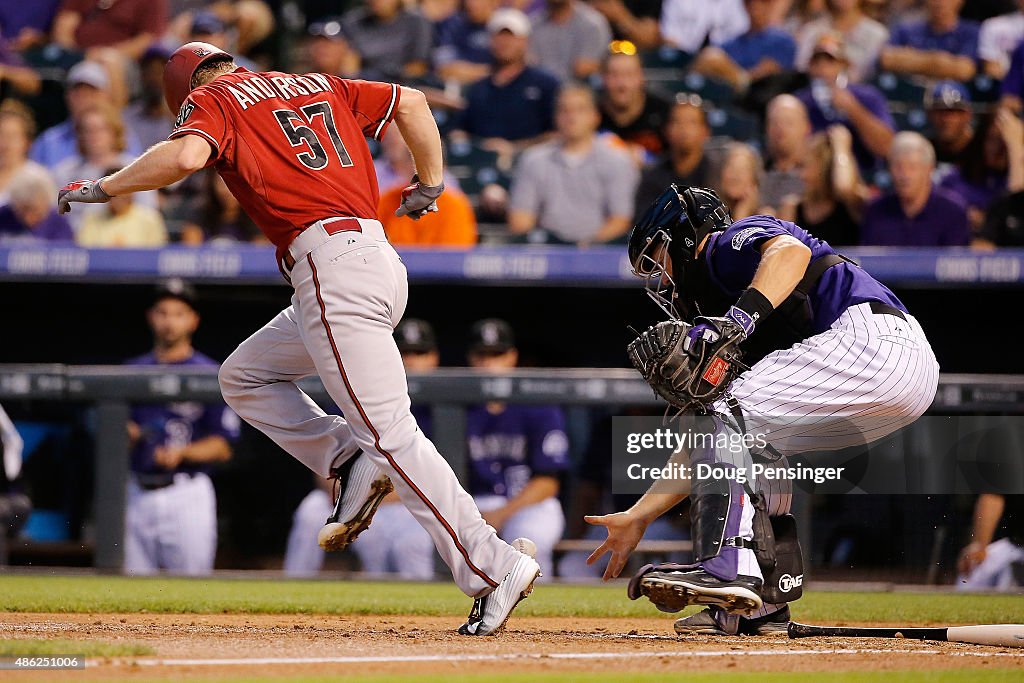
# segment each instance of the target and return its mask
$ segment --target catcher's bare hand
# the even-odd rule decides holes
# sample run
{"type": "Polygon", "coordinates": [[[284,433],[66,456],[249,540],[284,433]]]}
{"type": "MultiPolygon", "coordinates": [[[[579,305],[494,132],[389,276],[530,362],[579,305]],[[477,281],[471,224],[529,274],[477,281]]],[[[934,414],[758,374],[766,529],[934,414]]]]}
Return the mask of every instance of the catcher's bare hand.
{"type": "Polygon", "coordinates": [[[407,215],[412,219],[417,220],[428,213],[439,211],[436,201],[444,191],[445,187],[443,181],[440,185],[434,186],[426,185],[420,182],[418,176],[414,175],[411,184],[402,190],[402,201],[400,206],[394,214],[399,217],[407,215]]]}
{"type": "Polygon", "coordinates": [[[589,524],[606,527],[608,538],[587,558],[587,564],[592,565],[604,555],[610,552],[611,556],[603,574],[603,579],[607,580],[618,577],[624,568],[629,557],[642,538],[647,527],[646,523],[627,512],[620,512],[601,516],[585,516],[584,520],[589,524]]]}
{"type": "Polygon", "coordinates": [[[104,203],[110,200],[110,195],[105,192],[101,186],[102,179],[97,180],[82,180],[69,183],[60,189],[58,193],[58,214],[64,214],[71,211],[70,202],[95,203],[104,203]]]}

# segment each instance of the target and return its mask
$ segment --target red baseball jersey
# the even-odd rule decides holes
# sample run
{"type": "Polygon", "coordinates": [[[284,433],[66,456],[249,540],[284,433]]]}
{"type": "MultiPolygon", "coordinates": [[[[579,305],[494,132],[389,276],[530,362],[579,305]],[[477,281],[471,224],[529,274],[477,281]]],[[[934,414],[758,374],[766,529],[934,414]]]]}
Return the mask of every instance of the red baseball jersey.
{"type": "Polygon", "coordinates": [[[344,79],[321,73],[298,75],[276,72],[252,72],[240,68],[192,91],[182,106],[169,139],[192,133],[206,139],[216,149],[210,160],[244,210],[278,248],[279,255],[304,228],[321,219],[340,216],[376,219],[379,193],[373,162],[365,137],[381,138],[395,114],[400,100],[400,87],[394,84],[344,79]]]}

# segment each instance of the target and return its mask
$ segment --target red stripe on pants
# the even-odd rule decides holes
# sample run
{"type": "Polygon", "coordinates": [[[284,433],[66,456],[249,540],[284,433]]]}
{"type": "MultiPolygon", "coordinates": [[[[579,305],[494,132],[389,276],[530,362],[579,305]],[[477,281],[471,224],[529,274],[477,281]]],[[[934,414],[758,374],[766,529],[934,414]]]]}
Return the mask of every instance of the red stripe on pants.
{"type": "Polygon", "coordinates": [[[389,463],[405,482],[431,511],[450,536],[455,546],[459,551],[472,571],[493,588],[499,584],[472,563],[466,550],[459,540],[456,533],[439,511],[401,468],[390,453],[381,447],[379,434],[366,415],[350,384],[332,333],[326,317],[326,308],[321,294],[316,268],[310,252],[307,257],[312,273],[317,298],[321,314],[321,319],[329,341],[341,376],[349,396],[355,405],[362,419],[370,430],[374,438],[374,447],[389,463]]]}

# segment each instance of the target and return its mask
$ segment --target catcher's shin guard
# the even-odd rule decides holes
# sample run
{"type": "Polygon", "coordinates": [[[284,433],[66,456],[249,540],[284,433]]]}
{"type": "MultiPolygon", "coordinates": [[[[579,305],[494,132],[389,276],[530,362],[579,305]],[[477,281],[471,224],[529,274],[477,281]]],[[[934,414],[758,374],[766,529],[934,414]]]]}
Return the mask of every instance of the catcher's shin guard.
{"type": "MultiPolygon", "coordinates": [[[[742,485],[734,478],[708,478],[695,477],[692,487],[690,511],[694,558],[705,570],[723,580],[735,580],[739,572],[740,551],[754,548],[753,539],[744,537],[751,532],[743,530],[744,499],[745,493],[742,485]]],[[[718,465],[731,477],[735,474],[736,468],[729,465],[718,465]]],[[[695,469],[700,463],[701,458],[695,457],[691,460],[695,469]]],[[[713,454],[710,460],[714,462],[713,454]]]]}
{"type": "Polygon", "coordinates": [[[804,575],[802,552],[797,533],[795,518],[789,513],[770,518],[772,531],[774,536],[774,550],[775,560],[771,569],[767,571],[762,567],[763,578],[762,599],[768,603],[782,603],[795,601],[802,596],[803,573],[804,575]]]}
{"type": "Polygon", "coordinates": [[[754,553],[763,576],[767,576],[775,568],[777,561],[776,543],[772,520],[769,516],[767,508],[767,501],[764,492],[759,491],[755,494],[750,494],[749,498],[754,510],[752,525],[753,529],[752,539],[754,544],[754,553]]]}

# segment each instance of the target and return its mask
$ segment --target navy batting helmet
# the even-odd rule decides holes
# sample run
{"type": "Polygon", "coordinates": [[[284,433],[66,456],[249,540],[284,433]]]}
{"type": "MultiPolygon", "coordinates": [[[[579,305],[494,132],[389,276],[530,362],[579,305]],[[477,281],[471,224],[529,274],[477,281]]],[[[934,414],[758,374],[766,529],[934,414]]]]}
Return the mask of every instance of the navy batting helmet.
{"type": "Polygon", "coordinates": [[[725,229],[733,222],[725,205],[712,189],[697,187],[686,187],[681,190],[676,184],[671,184],[648,208],[631,230],[628,243],[628,254],[633,273],[648,280],[648,292],[659,306],[671,316],[676,317],[674,305],[675,283],[680,280],[688,262],[692,261],[703,239],[711,232],[725,229]],[[670,260],[672,269],[666,268],[670,260]],[[664,250],[657,249],[664,244],[664,250]]]}

